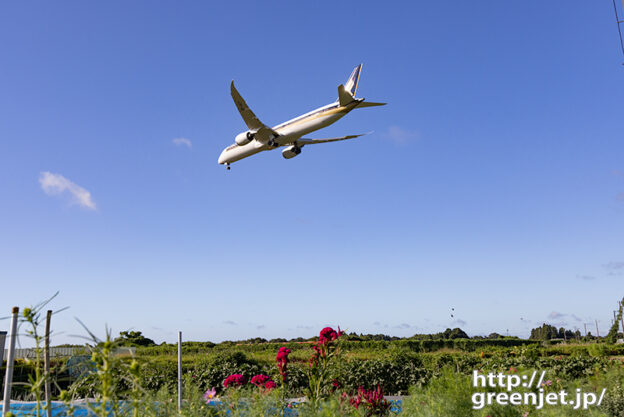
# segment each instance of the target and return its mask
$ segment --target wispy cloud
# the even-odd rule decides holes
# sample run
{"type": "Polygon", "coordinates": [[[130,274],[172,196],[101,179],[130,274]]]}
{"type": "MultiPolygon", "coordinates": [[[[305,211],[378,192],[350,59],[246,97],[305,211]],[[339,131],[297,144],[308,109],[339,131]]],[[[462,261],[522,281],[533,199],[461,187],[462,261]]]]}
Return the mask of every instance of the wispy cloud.
{"type": "Polygon", "coordinates": [[[548,319],[555,320],[563,318],[567,315],[559,312],[553,311],[548,315],[548,319]]]}
{"type": "Polygon", "coordinates": [[[596,279],[596,277],[588,275],[577,275],[576,278],[579,279],[586,281],[592,281],[596,279]]]}
{"type": "Polygon", "coordinates": [[[456,319],[451,323],[452,325],[461,326],[466,326],[467,324],[467,322],[461,319],[456,319]]]}
{"type": "Polygon", "coordinates": [[[401,329],[410,329],[412,326],[410,324],[406,323],[402,323],[394,327],[394,328],[401,329]]]}
{"type": "Polygon", "coordinates": [[[192,147],[192,143],[190,139],[181,137],[179,138],[174,138],[172,141],[175,145],[180,146],[187,146],[190,150],[192,147]]]}
{"type": "Polygon", "coordinates": [[[236,322],[229,320],[225,320],[227,321],[223,321],[223,324],[232,326],[236,326],[237,324],[236,322]]]}
{"type": "Polygon", "coordinates": [[[261,330],[266,328],[266,326],[262,324],[258,325],[256,327],[257,330],[261,330]]]}
{"type": "Polygon", "coordinates": [[[624,262],[622,261],[613,261],[606,264],[603,264],[603,267],[607,270],[607,274],[611,276],[618,275],[620,275],[624,273],[624,262]]]}
{"type": "Polygon", "coordinates": [[[97,208],[95,203],[92,199],[90,192],[61,175],[47,172],[40,172],[39,182],[43,191],[48,195],[59,195],[68,192],[71,196],[71,204],[76,204],[84,208],[92,210],[96,210],[97,208]]]}
{"type": "Polygon", "coordinates": [[[566,327],[573,326],[574,322],[582,322],[583,320],[575,314],[571,313],[564,313],[553,311],[548,315],[547,321],[554,325],[566,327]]]}
{"type": "Polygon", "coordinates": [[[390,141],[396,145],[405,145],[418,139],[420,135],[417,131],[411,130],[407,130],[395,125],[388,128],[381,136],[383,138],[390,141]]]}

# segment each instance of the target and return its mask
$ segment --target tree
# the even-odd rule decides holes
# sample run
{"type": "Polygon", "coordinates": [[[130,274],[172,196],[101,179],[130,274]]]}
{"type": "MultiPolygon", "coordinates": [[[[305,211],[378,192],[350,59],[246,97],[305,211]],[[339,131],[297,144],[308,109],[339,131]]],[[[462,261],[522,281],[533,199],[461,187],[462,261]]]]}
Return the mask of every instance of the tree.
{"type": "Polygon", "coordinates": [[[121,331],[119,337],[114,341],[123,346],[154,346],[155,342],[151,339],[147,338],[139,331],[121,331]]]}
{"type": "Polygon", "coordinates": [[[447,328],[442,334],[442,338],[445,339],[455,339],[462,338],[469,339],[469,337],[462,329],[458,328],[451,329],[447,328]]]}
{"type": "Polygon", "coordinates": [[[548,340],[556,338],[559,336],[558,330],[554,326],[550,325],[544,323],[541,327],[535,328],[531,330],[530,340],[548,340]]]}

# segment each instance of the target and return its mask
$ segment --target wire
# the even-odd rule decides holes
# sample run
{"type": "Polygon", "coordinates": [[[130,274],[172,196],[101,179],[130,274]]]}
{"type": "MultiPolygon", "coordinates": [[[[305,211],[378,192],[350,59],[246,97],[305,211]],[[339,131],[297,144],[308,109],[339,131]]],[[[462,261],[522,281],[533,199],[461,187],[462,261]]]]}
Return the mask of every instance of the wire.
{"type": "Polygon", "coordinates": [[[616,2],[615,4],[615,0],[613,0],[613,3],[616,20],[618,30],[620,41],[622,52],[624,55],[624,41],[622,36],[622,32],[620,26],[620,24],[624,21],[620,21],[618,16],[616,2]]]}

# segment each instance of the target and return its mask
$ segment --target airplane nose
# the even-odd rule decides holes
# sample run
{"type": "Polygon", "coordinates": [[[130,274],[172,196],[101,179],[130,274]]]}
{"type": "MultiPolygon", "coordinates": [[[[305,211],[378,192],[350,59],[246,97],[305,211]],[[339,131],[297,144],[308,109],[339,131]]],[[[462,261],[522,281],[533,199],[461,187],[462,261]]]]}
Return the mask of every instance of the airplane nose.
{"type": "Polygon", "coordinates": [[[220,164],[224,164],[225,162],[225,151],[222,151],[222,152],[219,157],[218,159],[218,163],[220,164]]]}

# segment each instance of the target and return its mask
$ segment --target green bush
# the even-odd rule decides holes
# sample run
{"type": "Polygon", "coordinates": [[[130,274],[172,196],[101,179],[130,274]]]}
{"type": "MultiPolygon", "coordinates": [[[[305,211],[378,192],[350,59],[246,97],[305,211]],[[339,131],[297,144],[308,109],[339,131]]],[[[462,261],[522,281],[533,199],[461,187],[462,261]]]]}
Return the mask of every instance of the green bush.
{"type": "Polygon", "coordinates": [[[611,417],[624,417],[624,386],[619,383],[609,389],[605,395],[603,403],[603,408],[607,413],[611,417]]]}
{"type": "Polygon", "coordinates": [[[419,357],[413,354],[403,354],[383,359],[377,359],[364,361],[358,360],[344,361],[336,366],[334,377],[347,392],[354,393],[360,386],[366,389],[374,389],[379,385],[383,387],[385,393],[389,393],[393,395],[405,395],[411,386],[423,386],[429,378],[430,372],[423,365],[419,357]]]}

